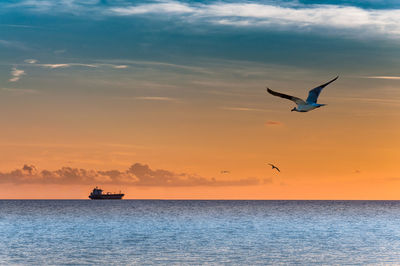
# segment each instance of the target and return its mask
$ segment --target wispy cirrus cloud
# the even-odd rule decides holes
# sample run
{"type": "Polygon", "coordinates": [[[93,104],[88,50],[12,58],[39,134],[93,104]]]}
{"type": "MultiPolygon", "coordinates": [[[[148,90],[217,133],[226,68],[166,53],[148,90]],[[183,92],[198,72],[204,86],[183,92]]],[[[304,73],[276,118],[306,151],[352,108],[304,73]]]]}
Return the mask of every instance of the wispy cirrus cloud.
{"type": "Polygon", "coordinates": [[[21,76],[26,74],[24,70],[18,69],[15,67],[13,68],[12,69],[11,74],[11,78],[8,80],[11,82],[16,82],[20,80],[21,76]]]}
{"type": "Polygon", "coordinates": [[[47,68],[53,69],[60,68],[66,68],[71,66],[71,64],[40,64],[40,66],[47,68]]]}
{"type": "Polygon", "coordinates": [[[1,24],[0,26],[3,27],[19,28],[26,28],[30,29],[41,28],[41,27],[31,25],[19,24],[1,24]]]}
{"type": "Polygon", "coordinates": [[[126,65],[112,65],[113,68],[118,69],[125,69],[129,67],[126,65]]]}
{"type": "Polygon", "coordinates": [[[124,171],[116,170],[105,170],[107,171],[82,169],[67,167],[63,167],[56,170],[40,170],[33,165],[25,165],[20,169],[16,169],[9,172],[0,172],[0,183],[27,184],[74,184],[78,185],[85,184],[120,184],[131,186],[166,187],[183,187],[206,186],[240,186],[257,185],[262,182],[256,178],[248,178],[236,180],[218,180],[214,178],[208,178],[200,176],[196,174],[178,173],[172,171],[161,169],[152,170],[147,164],[134,163],[131,167],[124,171]]]}
{"type": "Polygon", "coordinates": [[[97,65],[92,64],[74,63],[61,63],[59,64],[38,64],[38,65],[43,67],[52,69],[61,68],[66,68],[75,66],[79,66],[92,68],[96,68],[99,66],[97,65]]]}
{"type": "MultiPolygon", "coordinates": [[[[106,67],[110,67],[114,69],[124,69],[129,67],[126,65],[103,64],[98,64],[76,63],[52,63],[54,64],[46,63],[37,63],[40,62],[36,59],[31,58],[29,59],[24,60],[25,66],[35,67],[39,67],[51,69],[58,69],[74,67],[82,67],[93,68],[106,67]]],[[[11,78],[8,80],[11,82],[16,82],[20,80],[21,76],[26,75],[26,74],[25,70],[19,69],[17,67],[13,67],[11,71],[11,78]]]]}
{"type": "Polygon", "coordinates": [[[369,76],[364,78],[374,79],[378,79],[393,80],[400,80],[400,76],[369,76]]]}
{"type": "Polygon", "coordinates": [[[25,59],[24,62],[34,66],[38,66],[40,67],[52,69],[65,68],[76,67],[74,66],[81,67],[95,68],[102,67],[110,67],[116,69],[125,69],[129,67],[128,65],[117,65],[111,64],[97,63],[93,64],[89,63],[41,63],[39,64],[37,59],[25,59]]]}
{"type": "Polygon", "coordinates": [[[35,90],[29,89],[12,88],[1,88],[1,90],[7,92],[12,93],[16,95],[33,94],[38,94],[39,92],[35,90]]]}
{"type": "Polygon", "coordinates": [[[177,21],[194,24],[207,24],[237,27],[258,27],[299,31],[310,31],[314,30],[325,33],[327,29],[331,29],[337,34],[347,34],[347,36],[356,36],[371,37],[371,34],[400,38],[400,9],[380,8],[363,8],[351,2],[345,5],[335,4],[305,4],[298,1],[237,2],[227,1],[212,1],[203,3],[166,0],[133,4],[129,1],[116,1],[105,5],[96,0],[67,0],[59,1],[37,0],[25,0],[14,3],[3,4],[3,8],[13,9],[20,8],[32,12],[70,13],[77,15],[90,14],[91,18],[121,16],[146,16],[151,19],[173,18],[177,21]],[[153,16],[157,13],[161,16],[153,16]]]}
{"type": "Polygon", "coordinates": [[[256,108],[242,107],[221,107],[219,108],[223,110],[234,111],[242,111],[247,112],[251,111],[256,112],[266,112],[267,110],[260,109],[256,108]]]}
{"type": "Polygon", "coordinates": [[[149,66],[157,68],[167,68],[193,72],[200,73],[209,74],[213,72],[203,67],[194,66],[190,65],[177,64],[165,62],[157,61],[132,60],[122,59],[116,59],[114,60],[99,60],[98,59],[99,65],[110,66],[114,68],[125,68],[131,66],[149,66]]]}
{"type": "MultiPolygon", "coordinates": [[[[164,2],[148,3],[119,7],[113,7],[109,9],[109,14],[113,15],[128,16],[159,14],[174,16],[178,19],[193,23],[199,22],[240,27],[267,27],[277,29],[306,30],[326,28],[338,30],[356,30],[361,36],[366,29],[370,35],[372,31],[376,34],[382,34],[400,37],[400,9],[365,9],[358,7],[345,5],[306,5],[295,2],[260,3],[253,3],[245,2],[241,3],[221,2],[211,2],[206,4],[192,3],[191,4],[177,1],[162,1],[164,2]]],[[[345,32],[338,32],[337,33],[342,34],[345,32]]]]}
{"type": "Polygon", "coordinates": [[[34,12],[40,12],[40,13],[53,11],[59,13],[68,13],[79,14],[83,12],[87,12],[90,8],[91,11],[99,2],[98,0],[61,0],[57,1],[43,0],[20,0],[22,1],[17,1],[13,3],[9,3],[3,4],[9,8],[16,8],[28,10],[34,12]]]}
{"type": "Polygon", "coordinates": [[[192,13],[196,13],[196,7],[192,7],[187,4],[174,1],[164,2],[142,4],[134,6],[114,7],[109,10],[113,13],[120,15],[133,15],[153,13],[166,13],[173,14],[192,13]]]}
{"type": "Polygon", "coordinates": [[[39,61],[35,59],[27,59],[23,61],[26,63],[31,64],[35,64],[39,61]]]}
{"type": "Polygon", "coordinates": [[[169,97],[153,96],[137,96],[139,97],[135,97],[135,99],[141,100],[158,101],[177,101],[177,99],[169,97]]]}
{"type": "Polygon", "coordinates": [[[21,50],[28,50],[28,47],[24,44],[20,42],[16,41],[2,40],[0,38],[0,46],[2,46],[8,48],[16,49],[21,50]]]}

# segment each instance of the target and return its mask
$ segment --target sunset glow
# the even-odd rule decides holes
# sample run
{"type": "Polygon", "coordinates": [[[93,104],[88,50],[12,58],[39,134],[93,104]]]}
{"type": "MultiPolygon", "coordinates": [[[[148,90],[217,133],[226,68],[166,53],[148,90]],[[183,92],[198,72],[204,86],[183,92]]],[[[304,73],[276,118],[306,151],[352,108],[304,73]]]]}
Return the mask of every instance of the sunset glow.
{"type": "Polygon", "coordinates": [[[86,199],[93,186],[100,186],[106,191],[123,191],[128,199],[400,199],[400,6],[383,7],[335,1],[310,5],[307,1],[287,1],[235,3],[226,1],[210,2],[145,1],[141,3],[120,1],[110,4],[74,1],[35,1],[7,2],[0,3],[0,124],[0,186],[2,199],[86,199]],[[328,105],[306,113],[290,112],[295,103],[267,94],[266,87],[305,99],[309,90],[338,76],[338,80],[323,89],[317,101],[328,105]],[[268,163],[276,164],[282,172],[272,170],[268,163]]]}

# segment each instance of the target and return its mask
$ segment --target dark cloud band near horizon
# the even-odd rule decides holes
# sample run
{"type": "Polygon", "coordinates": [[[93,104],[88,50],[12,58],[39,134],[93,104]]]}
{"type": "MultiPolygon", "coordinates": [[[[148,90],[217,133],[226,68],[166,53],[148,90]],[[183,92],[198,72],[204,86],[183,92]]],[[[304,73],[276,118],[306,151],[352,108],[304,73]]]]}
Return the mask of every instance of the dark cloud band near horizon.
{"type": "Polygon", "coordinates": [[[65,167],[55,170],[43,170],[39,171],[34,165],[25,165],[20,169],[16,169],[9,172],[0,172],[0,183],[25,184],[61,184],[70,185],[75,184],[84,185],[107,184],[137,186],[162,187],[183,187],[206,186],[239,186],[256,185],[261,183],[259,179],[254,177],[236,180],[218,180],[214,178],[206,178],[196,174],[178,173],[161,169],[152,170],[147,164],[135,163],[131,167],[124,171],[116,170],[109,170],[105,171],[81,169],[77,168],[65,167]]]}

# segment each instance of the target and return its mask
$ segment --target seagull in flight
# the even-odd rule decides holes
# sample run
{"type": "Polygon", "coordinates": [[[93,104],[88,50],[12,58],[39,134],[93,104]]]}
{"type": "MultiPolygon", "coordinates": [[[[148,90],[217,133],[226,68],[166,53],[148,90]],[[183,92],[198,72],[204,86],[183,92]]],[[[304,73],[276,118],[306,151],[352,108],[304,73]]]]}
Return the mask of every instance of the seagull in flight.
{"type": "Polygon", "coordinates": [[[275,169],[279,172],[280,172],[280,169],[274,165],[270,163],[267,164],[270,165],[272,168],[272,170],[275,169]]]}
{"type": "Polygon", "coordinates": [[[228,174],[231,172],[227,170],[223,170],[222,169],[221,174],[228,174]]]}
{"type": "Polygon", "coordinates": [[[317,101],[319,95],[324,87],[325,87],[331,83],[338,79],[338,76],[336,77],[330,81],[315,88],[309,91],[308,97],[305,102],[303,99],[274,91],[268,88],[267,89],[268,92],[274,96],[277,96],[283,98],[288,99],[296,103],[298,107],[294,107],[291,111],[303,112],[307,112],[325,105],[326,104],[318,104],[317,101]]]}

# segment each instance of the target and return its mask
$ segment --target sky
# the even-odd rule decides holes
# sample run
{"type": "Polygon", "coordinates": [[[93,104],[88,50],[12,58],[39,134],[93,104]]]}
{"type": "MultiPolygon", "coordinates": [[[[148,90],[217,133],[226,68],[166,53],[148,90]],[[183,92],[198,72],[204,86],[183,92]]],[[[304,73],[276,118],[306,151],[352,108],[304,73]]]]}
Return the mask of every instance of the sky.
{"type": "Polygon", "coordinates": [[[111,192],[123,191],[128,199],[400,199],[400,3],[396,1],[226,1],[175,1],[21,0],[0,2],[0,168],[0,198],[33,199],[85,199],[95,185],[111,192]],[[340,78],[323,90],[317,102],[328,105],[306,113],[290,112],[295,103],[267,94],[266,87],[305,99],[309,90],[337,76],[340,78]],[[271,169],[268,163],[276,164],[282,172],[271,169]]]}

